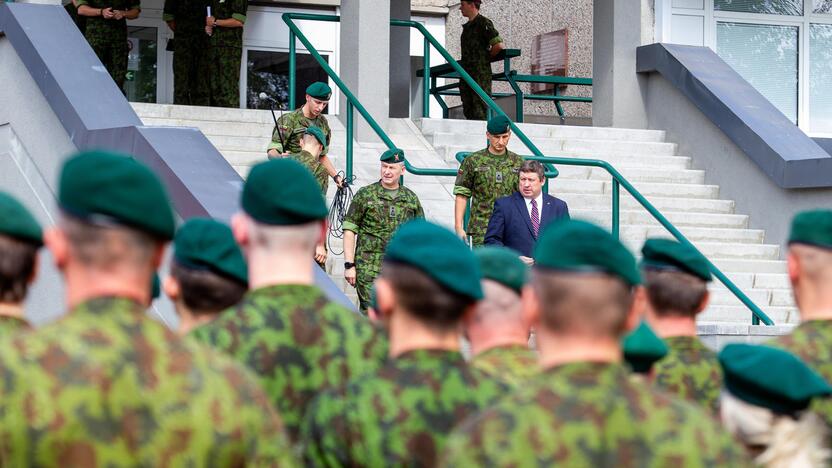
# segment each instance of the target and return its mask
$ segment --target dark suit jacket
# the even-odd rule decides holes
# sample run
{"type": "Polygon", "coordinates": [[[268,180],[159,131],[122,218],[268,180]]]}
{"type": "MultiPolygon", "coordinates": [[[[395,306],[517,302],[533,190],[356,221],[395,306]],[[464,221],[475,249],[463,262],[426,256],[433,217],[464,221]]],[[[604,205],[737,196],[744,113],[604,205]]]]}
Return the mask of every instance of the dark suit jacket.
{"type": "MultiPolygon", "coordinates": [[[[537,240],[534,236],[530,217],[526,205],[525,200],[519,192],[515,192],[511,195],[498,199],[495,203],[485,236],[484,245],[502,245],[514,249],[524,256],[531,257],[537,240]]],[[[546,225],[558,219],[570,219],[567,204],[561,200],[544,192],[542,202],[542,209],[539,233],[541,233],[546,225]]]]}

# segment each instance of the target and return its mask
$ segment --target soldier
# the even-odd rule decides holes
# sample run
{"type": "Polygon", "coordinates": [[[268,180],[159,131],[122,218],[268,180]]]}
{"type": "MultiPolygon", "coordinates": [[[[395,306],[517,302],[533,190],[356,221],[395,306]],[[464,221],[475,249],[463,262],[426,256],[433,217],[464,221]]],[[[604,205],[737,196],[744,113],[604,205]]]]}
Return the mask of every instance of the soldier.
{"type": "Polygon", "coordinates": [[[653,238],[646,241],[642,249],[643,260],[641,264],[646,290],[646,317],[652,327],[665,342],[669,349],[667,356],[659,361],[654,367],[655,384],[672,395],[691,401],[702,406],[714,414],[718,413],[719,392],[722,386],[722,378],[716,354],[705,346],[697,337],[696,318],[707,306],[709,299],[708,284],[712,279],[707,260],[693,247],[673,240],[653,238]]]}
{"type": "Polygon", "coordinates": [[[719,353],[719,361],[724,371],[726,385],[721,397],[720,412],[724,426],[743,443],[754,457],[757,465],[766,468],[793,467],[828,467],[832,458],[829,441],[830,430],[818,415],[808,409],[812,401],[825,399],[832,395],[832,386],[796,356],[783,350],[766,346],[742,344],[729,344],[719,353]]]}
{"type": "Polygon", "coordinates": [[[126,77],[129,47],[127,36],[127,25],[126,20],[139,18],[140,10],[140,0],[77,0],[77,14],[86,17],[84,34],[89,44],[109,73],[119,89],[123,91],[123,85],[126,77]]]}
{"type": "Polygon", "coordinates": [[[239,304],[211,323],[194,330],[193,336],[227,353],[256,372],[284,420],[294,443],[298,442],[298,429],[309,401],[324,387],[338,385],[350,378],[377,369],[387,357],[387,340],[371,324],[348,309],[330,301],[314,283],[314,266],[308,259],[326,230],[324,221],[328,211],[314,178],[302,165],[290,159],[278,159],[259,164],[252,169],[243,189],[241,203],[243,212],[232,218],[232,229],[247,258],[250,290],[239,304]]]}
{"type": "Polygon", "coordinates": [[[622,340],[622,350],[624,359],[635,374],[640,374],[652,382],[653,376],[653,367],[655,363],[665,357],[668,352],[668,346],[653,331],[646,322],[642,321],[637,327],[622,340]]]}
{"type": "Polygon", "coordinates": [[[518,258],[517,252],[504,247],[483,247],[474,250],[482,275],[481,285],[485,296],[477,305],[474,313],[463,319],[464,332],[471,345],[472,366],[495,378],[515,387],[538,373],[537,357],[529,348],[530,320],[522,314],[521,293],[526,281],[528,267],[518,258]]]}
{"type": "Polygon", "coordinates": [[[41,227],[28,210],[15,198],[4,192],[0,192],[0,339],[5,339],[19,331],[31,328],[24,317],[24,303],[30,286],[36,277],[38,260],[38,252],[42,244],[42,234],[41,227]]]}
{"type": "MultiPolygon", "coordinates": [[[[784,349],[798,356],[828,381],[832,381],[832,210],[814,210],[802,212],[796,215],[792,222],[787,254],[788,272],[796,304],[800,312],[801,324],[788,335],[780,336],[772,341],[773,345],[784,349]]],[[[832,427],[832,399],[821,399],[813,404],[813,409],[823,416],[827,423],[832,427]]]]}
{"type": "Polygon", "coordinates": [[[400,225],[414,218],[424,218],[424,211],[416,194],[398,181],[404,172],[404,152],[399,149],[390,149],[381,154],[381,177],[379,181],[358,190],[351,204],[343,224],[344,236],[345,280],[357,290],[361,312],[366,315],[369,307],[373,282],[380,272],[383,254],[392,235],[400,225]]]}
{"type": "Polygon", "coordinates": [[[222,312],[239,302],[247,290],[248,280],[246,263],[229,227],[222,223],[206,218],[192,218],[178,229],[174,238],[174,250],[171,266],[170,275],[166,278],[164,286],[165,292],[174,304],[179,320],[178,332],[182,336],[186,335],[196,328],[212,321],[222,312]]]}
{"type": "Polygon", "coordinates": [[[240,108],[240,74],[243,40],[243,29],[246,19],[248,0],[208,0],[211,10],[211,15],[204,18],[204,31],[209,37],[208,42],[207,63],[204,68],[208,72],[197,78],[208,84],[208,100],[211,106],[240,108]]]}
{"type": "Polygon", "coordinates": [[[146,315],[145,308],[150,299],[151,277],[163,258],[165,244],[173,236],[175,219],[162,184],[150,169],[127,156],[101,152],[86,152],[69,159],[61,170],[57,197],[62,213],[57,225],[46,232],[43,238],[65,280],[68,314],[60,321],[15,337],[0,345],[0,450],[0,459],[7,466],[230,466],[242,463],[292,465],[290,446],[280,421],[252,374],[226,358],[181,338],[146,315]]]}
{"type": "Polygon", "coordinates": [[[620,340],[625,331],[635,325],[641,307],[636,292],[640,277],[634,257],[620,242],[600,227],[581,221],[561,221],[545,230],[536,247],[530,294],[524,295],[524,305],[533,316],[543,373],[457,428],[449,439],[445,459],[447,466],[671,466],[680,463],[686,466],[742,466],[746,463],[742,449],[706,412],[686,402],[674,399],[642,382],[633,379],[621,362],[620,340]]]}
{"type": "MultiPolygon", "coordinates": [[[[460,13],[469,20],[463,26],[461,37],[461,57],[460,64],[486,94],[491,95],[492,81],[491,59],[503,50],[503,41],[491,20],[480,14],[481,0],[462,0],[460,4],[460,13]]],[[[459,82],[460,94],[465,118],[471,120],[485,120],[487,116],[487,105],[461,78],[459,82]]]]}
{"type": "Polygon", "coordinates": [[[488,140],[488,148],[470,154],[460,166],[453,191],[455,198],[454,220],[456,233],[465,240],[469,236],[474,247],[483,245],[485,235],[494,204],[497,199],[515,193],[519,183],[519,170],[524,161],[521,157],[506,149],[511,135],[508,117],[497,116],[488,121],[486,136],[488,140]],[[466,205],[471,198],[471,207],[467,230],[463,227],[466,205]]]}
{"type": "Polygon", "coordinates": [[[77,10],[78,10],[77,0],[71,0],[64,5],[65,9],[72,19],[83,36],[85,34],[86,26],[86,17],[79,15],[77,10]]]}
{"type": "Polygon", "coordinates": [[[209,77],[200,74],[207,68],[205,62],[209,46],[209,38],[205,31],[206,6],[209,4],[208,0],[166,0],[164,4],[163,19],[175,34],[173,45],[174,103],[178,105],[199,105],[204,106],[211,105],[205,82],[209,77]]]}
{"type": "Polygon", "coordinates": [[[378,307],[390,334],[390,361],[377,371],[320,394],[310,406],[303,424],[304,455],[307,466],[437,466],[437,458],[452,427],[465,417],[483,408],[508,388],[466,364],[459,350],[459,328],[462,317],[472,311],[477,300],[482,297],[479,268],[473,254],[452,232],[423,220],[414,220],[403,225],[388,243],[381,275],[376,282],[378,307]]]}
{"type": "Polygon", "coordinates": [[[327,138],[319,157],[319,163],[314,175],[321,185],[324,194],[328,189],[328,178],[331,177],[340,188],[343,183],[342,177],[338,174],[327,155],[331,139],[331,131],[323,111],[327,106],[332,93],[331,89],[325,82],[316,82],[306,87],[306,103],[296,110],[281,116],[278,120],[272,136],[272,140],[267,149],[268,156],[272,158],[282,155],[296,154],[301,151],[300,143],[301,137],[305,133],[306,127],[317,126],[327,138]]]}

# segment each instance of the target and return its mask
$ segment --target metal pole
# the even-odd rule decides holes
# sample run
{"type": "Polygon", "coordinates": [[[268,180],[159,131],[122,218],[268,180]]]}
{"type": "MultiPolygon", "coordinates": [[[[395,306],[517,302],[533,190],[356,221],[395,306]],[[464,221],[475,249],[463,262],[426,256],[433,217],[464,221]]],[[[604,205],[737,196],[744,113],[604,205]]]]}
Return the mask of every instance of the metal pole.
{"type": "Polygon", "coordinates": [[[423,118],[430,118],[430,82],[431,84],[430,75],[430,44],[427,38],[424,38],[423,43],[424,64],[423,87],[423,118]]]}
{"type": "Polygon", "coordinates": [[[295,110],[296,102],[295,103],[296,77],[296,35],[290,28],[289,37],[289,68],[288,72],[289,78],[289,103],[288,110],[295,110]]]}
{"type": "Polygon", "coordinates": [[[354,104],[349,100],[347,100],[347,110],[346,133],[347,142],[346,143],[346,179],[351,181],[353,173],[353,146],[354,116],[354,104]]]}
{"type": "Polygon", "coordinates": [[[612,232],[613,236],[617,239],[619,238],[620,224],[620,215],[619,211],[620,207],[619,203],[620,189],[620,185],[617,179],[613,179],[612,192],[612,232]]]}

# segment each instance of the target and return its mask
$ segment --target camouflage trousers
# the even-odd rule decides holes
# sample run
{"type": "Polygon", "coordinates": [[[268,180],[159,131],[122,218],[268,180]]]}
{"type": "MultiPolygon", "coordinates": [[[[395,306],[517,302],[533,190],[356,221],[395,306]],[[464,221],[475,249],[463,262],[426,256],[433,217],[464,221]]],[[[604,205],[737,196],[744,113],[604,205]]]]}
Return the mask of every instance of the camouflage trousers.
{"type": "Polygon", "coordinates": [[[373,283],[376,278],[379,274],[381,269],[382,253],[362,252],[356,252],[356,282],[355,287],[358,295],[360,312],[366,316],[371,302],[371,298],[373,283]]]}
{"type": "Polygon", "coordinates": [[[210,106],[240,108],[239,86],[242,49],[238,47],[211,46],[208,52],[208,74],[203,76],[208,77],[210,102],[210,106]]]}
{"type": "Polygon", "coordinates": [[[127,41],[99,41],[91,40],[89,44],[111,76],[118,88],[123,92],[123,87],[126,76],[128,59],[128,45],[127,41]]]}
{"type": "MultiPolygon", "coordinates": [[[[462,102],[464,116],[468,120],[486,120],[488,107],[486,103],[462,80],[460,80],[460,95],[462,102]]],[[[471,75],[474,79],[489,97],[492,93],[492,80],[490,75],[484,76],[471,75]]]]}
{"type": "Polygon", "coordinates": [[[175,40],[174,45],[173,67],[174,77],[174,103],[178,105],[195,105],[206,106],[210,104],[208,89],[204,82],[206,77],[200,73],[204,68],[201,63],[206,60],[208,44],[203,33],[200,37],[184,36],[175,40]]]}

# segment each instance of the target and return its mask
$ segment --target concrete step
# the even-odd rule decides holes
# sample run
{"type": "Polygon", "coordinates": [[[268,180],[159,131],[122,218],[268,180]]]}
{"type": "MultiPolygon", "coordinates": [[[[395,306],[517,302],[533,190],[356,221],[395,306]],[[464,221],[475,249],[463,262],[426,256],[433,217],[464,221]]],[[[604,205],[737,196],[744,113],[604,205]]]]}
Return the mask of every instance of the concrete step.
{"type": "Polygon", "coordinates": [[[777,274],[767,273],[762,273],[755,275],[754,287],[760,288],[781,289],[790,290],[791,284],[788,276],[785,272],[777,274]]]}
{"type": "MultiPolygon", "coordinates": [[[[532,141],[544,154],[551,155],[582,152],[616,154],[632,154],[666,156],[675,155],[677,147],[674,143],[615,140],[582,139],[570,138],[562,139],[548,138],[533,138],[532,141]]],[[[427,136],[432,145],[437,148],[463,146],[471,148],[484,147],[486,142],[484,136],[466,133],[435,133],[427,136]]],[[[527,148],[520,140],[515,138],[509,142],[509,149],[520,154],[530,154],[531,150],[527,148]]]]}
{"type": "Polygon", "coordinates": [[[791,289],[769,289],[771,292],[771,298],[770,303],[774,306],[780,306],[795,307],[794,297],[793,293],[791,289]]]}
{"type": "MultiPolygon", "coordinates": [[[[723,259],[743,259],[750,260],[754,259],[765,260],[777,260],[780,248],[776,245],[744,243],[712,242],[708,242],[692,241],[699,251],[712,261],[723,259]]],[[[639,253],[644,242],[645,238],[641,237],[630,237],[622,236],[621,239],[624,244],[634,252],[639,253]]]]}
{"type": "MultiPolygon", "coordinates": [[[[635,130],[600,127],[552,125],[523,123],[518,124],[521,130],[531,139],[538,137],[549,138],[567,138],[617,140],[651,142],[664,142],[666,132],[654,130],[635,130]]],[[[459,133],[479,135],[485,136],[486,129],[486,123],[482,121],[452,120],[442,119],[423,119],[417,121],[421,130],[425,135],[431,135],[437,133],[459,133]]]]}
{"type": "MultiPolygon", "coordinates": [[[[623,164],[614,166],[626,179],[637,186],[639,182],[683,184],[704,184],[704,171],[686,169],[679,167],[666,168],[662,167],[650,167],[627,165],[623,164]]],[[[597,180],[610,181],[611,177],[609,173],[600,168],[558,165],[559,176],[553,183],[563,180],[597,180]]],[[[672,161],[676,167],[681,163],[685,164],[690,161],[672,161]]],[[[632,160],[624,162],[632,165],[632,160]]]]}
{"type": "Polygon", "coordinates": [[[194,127],[199,128],[205,135],[220,136],[250,136],[257,137],[265,135],[270,135],[273,130],[273,122],[264,123],[256,122],[207,121],[143,117],[142,120],[145,125],[162,126],[187,127],[194,127]]]}
{"type": "MultiPolygon", "coordinates": [[[[662,213],[671,223],[678,227],[682,226],[728,228],[747,228],[748,215],[729,214],[672,212],[668,211],[662,213]]],[[[573,218],[588,220],[609,228],[611,224],[611,214],[609,209],[602,210],[580,209],[573,208],[569,211],[573,218]]],[[[620,210],[620,222],[624,225],[659,225],[651,215],[643,210],[620,210]]]]}
{"type": "MultiPolygon", "coordinates": [[[[565,152],[549,155],[570,158],[604,160],[620,171],[625,167],[635,167],[641,169],[648,169],[652,168],[669,170],[674,169],[684,170],[690,168],[691,158],[686,156],[666,155],[641,155],[634,153],[620,153],[565,152]]],[[[478,146],[468,146],[436,147],[437,152],[448,162],[453,163],[457,162],[455,155],[459,152],[465,152],[476,151],[483,148],[482,144],[478,146]]],[[[577,166],[558,165],[557,169],[561,172],[577,171],[578,178],[589,178],[586,176],[580,177],[580,173],[589,174],[589,172],[581,172],[594,169],[600,173],[597,177],[602,178],[601,174],[606,174],[606,178],[610,177],[603,169],[577,166]]]]}
{"type": "MultiPolygon", "coordinates": [[[[698,323],[707,322],[746,322],[750,325],[752,315],[749,309],[743,305],[716,305],[708,308],[696,318],[698,323]]],[[[778,325],[799,323],[799,316],[797,310],[792,307],[786,307],[764,306],[757,304],[763,311],[771,319],[778,325]]]]}
{"type": "MultiPolygon", "coordinates": [[[[636,188],[643,196],[710,199],[717,199],[720,187],[713,185],[674,183],[634,182],[636,188]]],[[[613,185],[611,181],[587,179],[559,178],[549,181],[549,193],[555,195],[571,193],[586,194],[611,194],[613,190],[613,185]]],[[[622,190],[625,194],[622,198],[631,196],[622,190]]]]}
{"type": "Polygon", "coordinates": [[[717,259],[710,259],[719,269],[727,274],[731,272],[753,272],[757,274],[764,273],[772,273],[781,274],[786,271],[786,265],[784,261],[778,260],[744,259],[717,259]]]}
{"type": "MultiPolygon", "coordinates": [[[[726,200],[695,198],[673,198],[656,196],[648,198],[649,202],[662,213],[666,211],[685,212],[731,214],[734,210],[734,201],[726,200]]],[[[579,207],[583,209],[610,209],[612,201],[610,195],[606,194],[599,195],[561,192],[556,196],[567,202],[570,207],[579,207]]],[[[629,196],[620,196],[620,208],[629,210],[643,209],[641,204],[629,196]]]]}
{"type": "MultiPolygon", "coordinates": [[[[758,244],[763,242],[764,236],[764,231],[752,229],[742,229],[720,228],[687,226],[683,226],[679,228],[682,234],[695,244],[697,241],[706,242],[717,242],[758,244]]],[[[665,228],[660,226],[639,226],[627,225],[622,230],[622,236],[629,230],[639,230],[642,237],[661,237],[672,238],[665,228]]]]}

